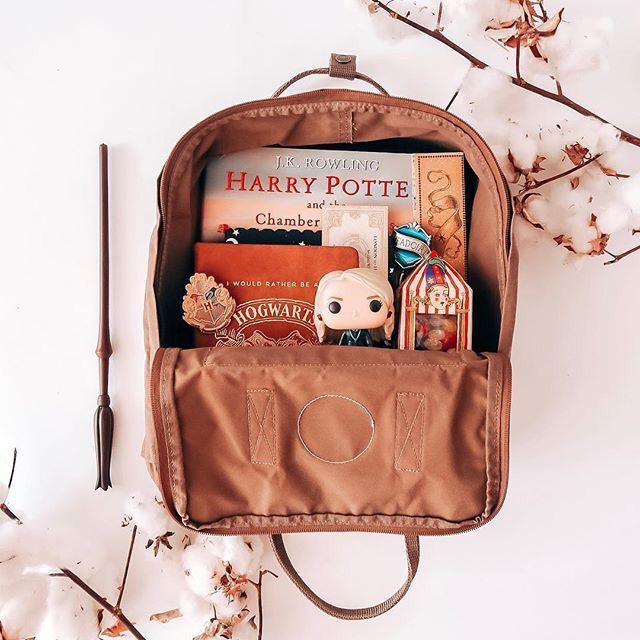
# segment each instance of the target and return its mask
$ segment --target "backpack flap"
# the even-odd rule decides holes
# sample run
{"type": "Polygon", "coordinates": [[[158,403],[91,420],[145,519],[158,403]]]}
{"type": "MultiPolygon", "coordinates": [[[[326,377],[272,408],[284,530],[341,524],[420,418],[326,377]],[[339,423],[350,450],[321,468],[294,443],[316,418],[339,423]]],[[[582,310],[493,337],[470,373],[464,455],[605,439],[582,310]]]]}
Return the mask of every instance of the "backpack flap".
{"type": "Polygon", "coordinates": [[[155,360],[151,383],[155,428],[160,450],[160,469],[165,502],[181,523],[195,529],[230,534],[266,534],[299,531],[361,531],[429,535],[473,529],[492,517],[501,504],[506,486],[506,416],[504,401],[509,392],[508,362],[502,355],[461,352],[457,354],[320,346],[298,348],[241,347],[159,350],[155,360]]]}

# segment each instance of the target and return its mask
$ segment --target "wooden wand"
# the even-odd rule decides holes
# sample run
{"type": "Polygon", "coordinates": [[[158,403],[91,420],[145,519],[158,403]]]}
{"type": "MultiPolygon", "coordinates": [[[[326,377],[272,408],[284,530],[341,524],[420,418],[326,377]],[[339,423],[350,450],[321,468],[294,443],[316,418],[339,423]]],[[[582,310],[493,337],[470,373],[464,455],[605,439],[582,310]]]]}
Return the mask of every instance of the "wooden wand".
{"type": "Polygon", "coordinates": [[[100,288],[99,331],[96,351],[99,361],[99,395],[97,401],[97,407],[94,418],[94,430],[97,468],[97,477],[95,489],[101,488],[106,491],[112,485],[110,475],[110,465],[112,448],[114,417],[110,404],[110,398],[108,392],[109,360],[112,353],[109,324],[109,208],[108,185],[108,148],[106,144],[101,144],[99,148],[100,198],[100,288]]]}

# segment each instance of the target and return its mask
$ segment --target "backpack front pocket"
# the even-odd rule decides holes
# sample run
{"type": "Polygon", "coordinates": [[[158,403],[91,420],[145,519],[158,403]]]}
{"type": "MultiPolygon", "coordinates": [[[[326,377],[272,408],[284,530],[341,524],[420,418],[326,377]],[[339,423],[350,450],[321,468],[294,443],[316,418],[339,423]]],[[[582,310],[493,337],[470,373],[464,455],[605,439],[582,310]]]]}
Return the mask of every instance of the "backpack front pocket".
{"type": "Polygon", "coordinates": [[[510,379],[507,359],[497,354],[407,352],[372,348],[322,346],[293,348],[161,349],[156,353],[151,380],[152,401],[162,487],[167,504],[184,525],[220,533],[264,533],[325,530],[392,531],[400,533],[436,534],[474,528],[493,516],[502,502],[506,486],[508,400],[510,379]]]}

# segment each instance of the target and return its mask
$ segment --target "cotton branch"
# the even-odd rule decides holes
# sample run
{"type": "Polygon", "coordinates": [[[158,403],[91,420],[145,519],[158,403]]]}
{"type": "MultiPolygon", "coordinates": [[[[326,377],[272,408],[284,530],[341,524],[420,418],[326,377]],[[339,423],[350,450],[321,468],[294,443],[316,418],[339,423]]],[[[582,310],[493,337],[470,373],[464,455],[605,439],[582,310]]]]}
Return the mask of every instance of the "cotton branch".
{"type": "Polygon", "coordinates": [[[120,610],[120,607],[122,600],[128,576],[132,555],[134,545],[137,533],[137,525],[134,525],[132,531],[129,547],[122,578],[118,596],[115,606],[116,609],[120,610]]]}
{"type": "Polygon", "coordinates": [[[628,256],[636,252],[636,251],[640,251],[640,245],[638,245],[622,253],[618,254],[614,254],[610,252],[605,249],[604,252],[612,258],[611,260],[605,262],[604,264],[608,265],[616,263],[628,256]]]}
{"type": "Polygon", "coordinates": [[[566,177],[584,168],[590,164],[598,160],[602,154],[598,154],[593,156],[579,164],[574,166],[567,170],[536,182],[529,187],[525,188],[520,192],[520,196],[533,190],[552,182],[566,177]]]}
{"type": "Polygon", "coordinates": [[[145,640],[144,636],[140,633],[129,619],[123,613],[101,596],[74,572],[65,568],[60,568],[60,572],[49,574],[52,577],[66,577],[74,583],[97,603],[112,615],[127,628],[137,640],[145,640]]]}
{"type": "Polygon", "coordinates": [[[10,489],[11,489],[15,471],[17,459],[17,450],[18,449],[14,448],[13,453],[13,457],[11,470],[9,480],[6,489],[6,495],[3,502],[0,505],[0,509],[3,513],[17,524],[19,525],[23,524],[20,518],[10,509],[6,503],[10,489]]]}
{"type": "Polygon", "coordinates": [[[137,532],[137,525],[133,528],[122,579],[119,589],[119,594],[115,605],[113,605],[98,593],[76,574],[72,571],[66,568],[61,568],[59,573],[48,574],[52,577],[66,577],[79,587],[97,603],[107,611],[117,620],[138,640],[145,640],[144,636],[138,631],[134,625],[123,612],[121,608],[122,599],[125,588],[132,556],[133,548],[137,532]]]}
{"type": "Polygon", "coordinates": [[[257,596],[258,612],[258,616],[259,622],[257,640],[262,640],[263,628],[263,612],[262,589],[263,579],[264,575],[269,574],[277,578],[279,577],[273,572],[265,569],[260,571],[258,581],[256,582],[250,581],[252,585],[256,588],[257,596]]]}
{"type": "MultiPolygon", "coordinates": [[[[432,29],[396,12],[381,0],[371,0],[371,5],[384,11],[391,17],[424,34],[440,42],[463,57],[474,67],[481,69],[492,68],[490,65],[475,56],[447,37],[440,31],[432,29]]],[[[612,124],[606,119],[564,95],[559,86],[557,94],[532,84],[521,77],[508,76],[512,84],[552,101],[563,105],[584,116],[592,117],[605,124],[612,124]]],[[[640,137],[633,134],[615,125],[611,125],[620,131],[621,139],[635,146],[640,146],[640,137]]]]}

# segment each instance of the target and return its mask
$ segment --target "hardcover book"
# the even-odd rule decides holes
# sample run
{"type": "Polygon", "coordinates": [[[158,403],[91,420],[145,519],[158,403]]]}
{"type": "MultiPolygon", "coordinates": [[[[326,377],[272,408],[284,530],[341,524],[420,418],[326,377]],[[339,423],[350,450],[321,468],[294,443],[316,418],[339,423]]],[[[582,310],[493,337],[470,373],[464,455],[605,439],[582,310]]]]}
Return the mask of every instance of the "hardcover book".
{"type": "Polygon", "coordinates": [[[433,247],[439,250],[441,242],[448,243],[448,237],[435,237],[440,224],[445,235],[458,228],[457,219],[464,221],[463,153],[413,154],[281,148],[259,148],[225,155],[211,159],[206,170],[201,235],[203,241],[224,241],[227,229],[277,229],[318,232],[322,230],[322,211],[334,205],[388,207],[388,235],[393,227],[415,221],[421,223],[434,238],[433,247]],[[414,165],[414,157],[420,157],[419,165],[414,165]],[[455,224],[447,223],[452,214],[455,224]],[[419,187],[414,187],[414,177],[418,182],[419,187]]]}
{"type": "Polygon", "coordinates": [[[313,320],[314,302],[318,281],[327,272],[358,267],[358,253],[353,247],[336,247],[281,245],[246,245],[222,243],[195,243],[195,272],[212,277],[227,290],[235,304],[228,324],[207,334],[195,329],[195,346],[291,346],[318,343],[313,320]]]}

